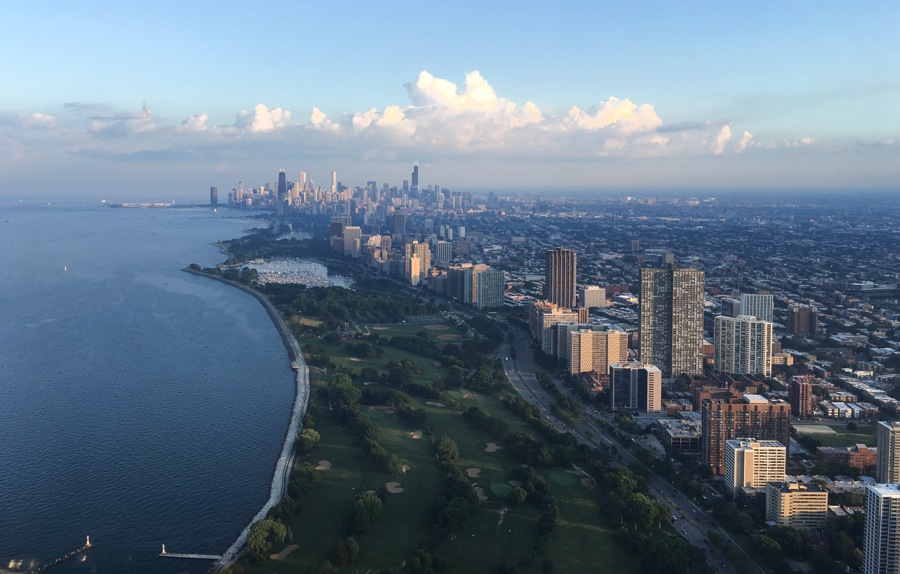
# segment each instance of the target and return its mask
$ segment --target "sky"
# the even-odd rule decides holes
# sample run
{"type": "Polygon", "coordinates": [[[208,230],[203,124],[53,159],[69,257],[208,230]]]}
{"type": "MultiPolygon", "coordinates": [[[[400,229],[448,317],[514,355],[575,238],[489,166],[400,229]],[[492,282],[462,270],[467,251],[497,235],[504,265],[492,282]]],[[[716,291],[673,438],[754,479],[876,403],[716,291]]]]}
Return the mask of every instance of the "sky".
{"type": "Polygon", "coordinates": [[[63,2],[5,0],[0,38],[0,196],[78,195],[116,199],[205,196],[213,185],[223,194],[241,182],[256,187],[275,180],[282,167],[293,180],[303,170],[318,184],[329,186],[333,169],[345,186],[364,185],[368,179],[399,186],[418,161],[421,182],[456,190],[542,191],[691,188],[714,191],[731,188],[900,189],[900,2],[604,2],[340,2],[63,2]]]}

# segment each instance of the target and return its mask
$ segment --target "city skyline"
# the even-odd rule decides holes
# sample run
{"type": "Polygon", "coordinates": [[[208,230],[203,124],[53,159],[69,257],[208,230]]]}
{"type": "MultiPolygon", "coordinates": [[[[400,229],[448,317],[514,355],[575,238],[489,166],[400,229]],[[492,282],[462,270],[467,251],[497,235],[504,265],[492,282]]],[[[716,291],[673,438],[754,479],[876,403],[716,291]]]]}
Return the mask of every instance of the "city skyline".
{"type": "Polygon", "coordinates": [[[87,193],[116,197],[183,198],[215,186],[229,190],[239,180],[261,186],[284,164],[291,179],[301,169],[323,185],[334,170],[348,186],[374,179],[399,184],[415,160],[421,167],[421,185],[438,184],[457,190],[531,190],[545,192],[686,187],[719,190],[734,187],[791,188],[896,188],[900,157],[899,40],[893,32],[900,8],[886,3],[747,6],[720,12],[710,5],[613,11],[611,4],[563,6],[554,13],[479,7],[467,4],[414,10],[390,3],[376,8],[354,3],[298,7],[275,1],[252,9],[201,2],[185,6],[135,7],[105,3],[75,7],[13,2],[7,7],[8,29],[0,45],[11,58],[1,77],[13,88],[0,98],[0,195],[87,193]],[[275,31],[274,22],[296,23],[275,31]]]}

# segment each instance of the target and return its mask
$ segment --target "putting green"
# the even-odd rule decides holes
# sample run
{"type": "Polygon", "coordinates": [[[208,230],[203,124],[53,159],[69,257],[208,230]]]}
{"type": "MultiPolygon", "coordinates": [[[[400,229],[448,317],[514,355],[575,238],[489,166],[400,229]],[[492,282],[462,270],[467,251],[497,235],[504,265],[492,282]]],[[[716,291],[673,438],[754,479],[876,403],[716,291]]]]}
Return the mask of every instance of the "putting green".
{"type": "Polygon", "coordinates": [[[576,477],[571,474],[567,473],[563,471],[553,471],[550,475],[553,481],[562,486],[573,486],[577,484],[578,480],[576,477]]]}
{"type": "Polygon", "coordinates": [[[512,488],[509,484],[503,483],[493,483],[490,485],[490,489],[493,493],[495,495],[501,498],[506,498],[510,495],[512,488]]]}

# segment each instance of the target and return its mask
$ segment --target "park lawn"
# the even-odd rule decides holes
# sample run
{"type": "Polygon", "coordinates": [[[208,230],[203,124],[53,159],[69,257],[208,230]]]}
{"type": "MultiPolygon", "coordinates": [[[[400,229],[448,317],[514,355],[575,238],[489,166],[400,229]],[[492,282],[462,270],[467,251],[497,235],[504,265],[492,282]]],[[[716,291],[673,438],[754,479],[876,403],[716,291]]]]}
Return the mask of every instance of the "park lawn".
{"type": "MultiPolygon", "coordinates": [[[[476,572],[494,572],[500,563],[506,561],[515,562],[530,556],[537,533],[537,522],[540,516],[537,510],[526,504],[511,509],[505,514],[502,524],[498,525],[500,517],[498,504],[485,504],[471,515],[452,540],[442,543],[438,548],[438,553],[450,563],[447,572],[454,574],[464,574],[476,572]]],[[[517,572],[541,572],[539,564],[530,570],[520,568],[517,572]]]]}
{"type": "Polygon", "coordinates": [[[874,425],[861,425],[853,432],[847,430],[846,424],[834,424],[828,426],[839,434],[817,434],[811,435],[824,446],[831,447],[843,447],[852,446],[856,444],[865,444],[869,446],[874,446],[876,442],[875,429],[874,425]]]}
{"type": "Polygon", "coordinates": [[[404,323],[382,324],[370,324],[364,325],[369,329],[372,334],[377,333],[383,337],[406,336],[416,336],[417,333],[423,332],[427,334],[428,340],[432,341],[443,342],[448,340],[448,338],[442,339],[438,336],[451,334],[460,335],[452,340],[459,341],[468,339],[467,330],[460,332],[456,326],[441,321],[432,323],[404,323]]]}

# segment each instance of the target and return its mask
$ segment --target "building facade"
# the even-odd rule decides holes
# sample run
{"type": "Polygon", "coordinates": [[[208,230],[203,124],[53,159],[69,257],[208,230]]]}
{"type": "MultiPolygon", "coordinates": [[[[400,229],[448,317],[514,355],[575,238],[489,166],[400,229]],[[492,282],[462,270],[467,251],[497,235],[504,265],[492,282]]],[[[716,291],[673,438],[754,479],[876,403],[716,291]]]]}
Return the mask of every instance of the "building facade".
{"type": "Polygon", "coordinates": [[[828,510],[828,492],[818,484],[814,483],[807,484],[780,482],[770,482],[766,488],[766,520],[779,525],[808,530],[820,530],[824,528],[826,523],[828,510]]]}
{"type": "Polygon", "coordinates": [[[505,289],[505,273],[498,269],[489,268],[478,273],[476,278],[477,292],[477,306],[481,309],[495,309],[503,306],[505,289]]]}
{"type": "Polygon", "coordinates": [[[876,484],[867,486],[864,505],[865,523],[864,529],[863,570],[864,574],[893,574],[900,571],[900,521],[900,484],[876,484]]]}
{"type": "Polygon", "coordinates": [[[647,412],[658,412],[662,410],[661,398],[662,384],[662,373],[656,366],[640,363],[612,364],[609,369],[610,377],[610,404],[613,409],[635,410],[647,412]]]}
{"type": "Polygon", "coordinates": [[[787,319],[787,332],[795,334],[815,334],[818,329],[818,321],[817,310],[815,307],[806,305],[791,305],[788,310],[787,319]]]}
{"type": "Polygon", "coordinates": [[[714,322],[714,357],[715,371],[723,373],[771,376],[772,327],[772,323],[756,319],[749,315],[743,314],[737,317],[717,316],[714,322]]]}
{"type": "Polygon", "coordinates": [[[789,382],[789,402],[791,406],[792,413],[801,417],[806,417],[812,414],[815,407],[815,396],[812,391],[812,383],[794,378],[789,382]]]}
{"type": "Polygon", "coordinates": [[[769,482],[784,482],[785,478],[786,458],[786,448],[782,443],[776,440],[759,440],[752,438],[739,438],[725,441],[725,482],[733,495],[744,488],[764,489],[769,482]]]}
{"type": "Polygon", "coordinates": [[[725,442],[741,437],[755,437],[760,440],[776,440],[787,447],[790,439],[790,406],[787,402],[779,400],[769,400],[759,395],[746,394],[742,398],[728,401],[707,399],[703,400],[701,407],[703,459],[705,463],[710,465],[714,474],[723,475],[725,470],[725,442]]]}
{"type": "Polygon", "coordinates": [[[900,421],[880,421],[876,428],[877,451],[875,479],[877,483],[889,484],[900,483],[900,421]]]}
{"type": "Polygon", "coordinates": [[[604,288],[594,285],[590,285],[586,286],[578,287],[578,303],[580,307],[587,308],[603,308],[606,304],[606,297],[604,288]]]}
{"type": "Polygon", "coordinates": [[[667,269],[642,269],[639,322],[639,355],[642,362],[656,365],[666,378],[683,374],[703,374],[703,353],[704,271],[692,269],[678,269],[673,266],[667,269]]]}
{"type": "Polygon", "coordinates": [[[544,290],[544,299],[556,304],[561,307],[572,308],[576,307],[576,285],[577,261],[576,251],[560,248],[546,252],[546,268],[544,290]]]}
{"type": "Polygon", "coordinates": [[[774,319],[774,302],[772,294],[742,294],[741,301],[740,314],[743,315],[753,316],[762,321],[772,323],[774,319]]]}

